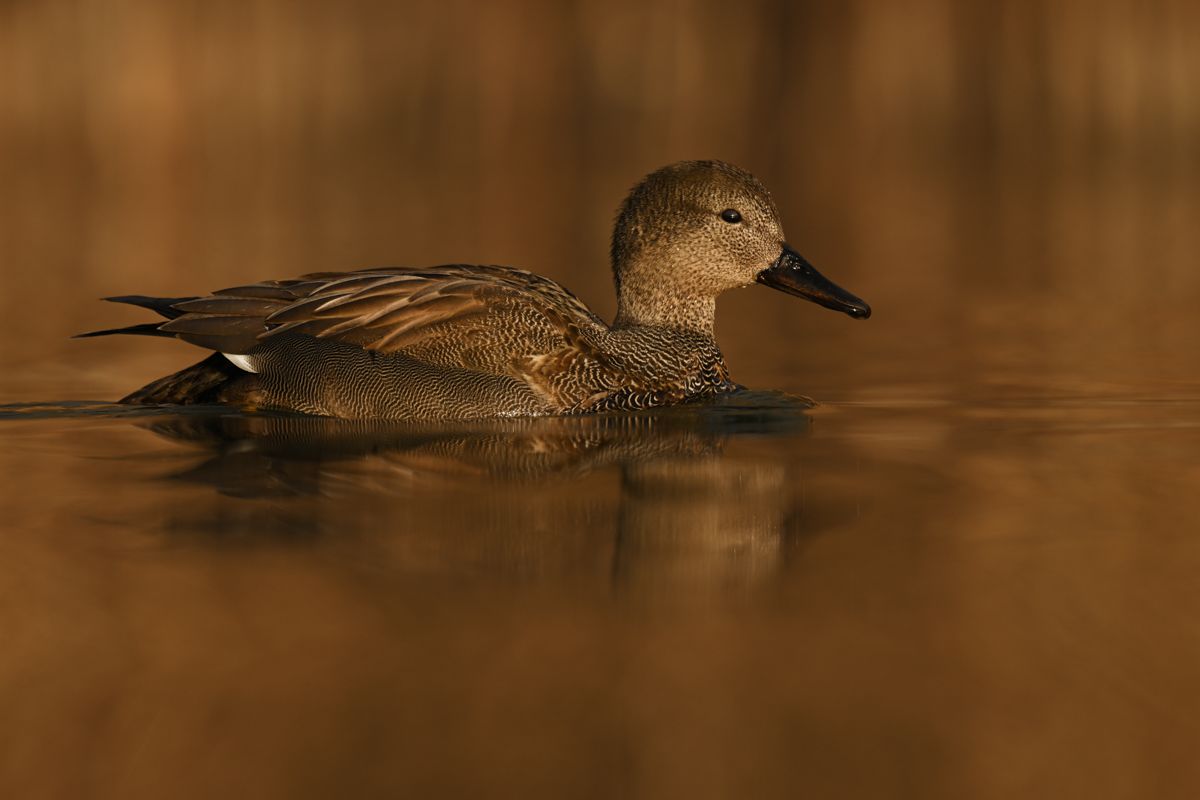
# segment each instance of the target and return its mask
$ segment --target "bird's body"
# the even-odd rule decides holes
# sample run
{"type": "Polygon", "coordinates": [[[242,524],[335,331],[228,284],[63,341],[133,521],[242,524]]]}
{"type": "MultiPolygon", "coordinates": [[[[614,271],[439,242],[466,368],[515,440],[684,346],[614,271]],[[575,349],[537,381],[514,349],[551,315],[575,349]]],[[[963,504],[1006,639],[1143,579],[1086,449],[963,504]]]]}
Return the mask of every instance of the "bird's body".
{"type": "Polygon", "coordinates": [[[148,307],[169,321],[92,334],[135,333],[175,337],[216,352],[200,363],[152,383],[122,400],[128,403],[219,403],[252,408],[274,408],[340,417],[417,419],[587,413],[677,404],[735,389],[713,335],[716,296],[723,290],[759,280],[862,317],[870,313],[864,303],[827,282],[783,243],[773,203],[761,185],[746,173],[719,162],[685,162],[652,174],[625,200],[614,236],[613,255],[619,298],[618,317],[610,327],[560,284],[523,270],[493,266],[453,265],[420,269],[382,268],[249,284],[194,298],[117,297],[112,300],[148,307]]]}

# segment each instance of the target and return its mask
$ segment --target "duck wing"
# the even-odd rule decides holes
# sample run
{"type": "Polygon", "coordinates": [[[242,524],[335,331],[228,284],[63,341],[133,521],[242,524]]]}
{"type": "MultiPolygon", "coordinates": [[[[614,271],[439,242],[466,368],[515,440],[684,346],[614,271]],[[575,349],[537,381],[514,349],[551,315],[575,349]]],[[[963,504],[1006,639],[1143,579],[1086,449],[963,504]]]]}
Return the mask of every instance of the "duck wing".
{"type": "Polygon", "coordinates": [[[344,273],[317,273],[290,280],[269,281],[221,290],[209,296],[182,300],[171,307],[180,314],[156,329],[193,344],[231,354],[244,354],[274,337],[297,333],[344,343],[383,353],[402,352],[432,364],[472,369],[497,374],[520,374],[522,359],[552,356],[556,361],[600,355],[592,343],[607,327],[574,295],[555,282],[526,271],[496,266],[450,265],[421,269],[387,268],[344,273]]]}

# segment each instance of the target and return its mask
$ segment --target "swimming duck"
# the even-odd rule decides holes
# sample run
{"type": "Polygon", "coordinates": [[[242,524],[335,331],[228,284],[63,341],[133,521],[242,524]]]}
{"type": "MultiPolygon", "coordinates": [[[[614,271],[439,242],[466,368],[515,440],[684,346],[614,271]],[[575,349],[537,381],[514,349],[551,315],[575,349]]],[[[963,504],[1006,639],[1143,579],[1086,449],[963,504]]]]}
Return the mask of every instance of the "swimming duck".
{"type": "Polygon", "coordinates": [[[673,405],[735,390],[714,337],[716,298],[726,290],[760,283],[862,319],[871,314],[868,304],[826,279],[785,242],[774,200],[758,180],[744,170],[720,161],[684,161],[655,171],[635,186],[618,210],[610,253],[619,302],[615,320],[609,326],[559,283],[523,270],[499,266],[449,265],[419,269],[393,268],[314,274],[223,289],[206,296],[171,298],[128,296],[104,298],[153,310],[168,321],[93,332],[82,337],[121,333],[174,337],[215,352],[199,363],[149,384],[119,401],[132,404],[214,403],[351,418],[435,419],[589,413],[673,405]]]}

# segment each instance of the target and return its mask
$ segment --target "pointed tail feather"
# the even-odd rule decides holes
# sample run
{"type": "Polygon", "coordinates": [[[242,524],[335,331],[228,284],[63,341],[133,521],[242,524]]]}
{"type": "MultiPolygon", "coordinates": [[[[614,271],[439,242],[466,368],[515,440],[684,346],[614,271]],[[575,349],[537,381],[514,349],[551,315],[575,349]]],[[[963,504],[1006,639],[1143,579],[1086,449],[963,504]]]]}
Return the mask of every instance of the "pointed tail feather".
{"type": "Polygon", "coordinates": [[[185,313],[172,307],[177,304],[199,299],[195,297],[154,297],[138,295],[130,295],[128,296],[115,296],[102,298],[106,301],[131,305],[148,309],[168,319],[174,319],[185,313]]]}
{"type": "Polygon", "coordinates": [[[141,323],[120,328],[107,329],[76,334],[70,338],[87,338],[119,334],[145,335],[175,338],[174,334],[169,332],[160,330],[159,326],[165,323],[141,323]]]}

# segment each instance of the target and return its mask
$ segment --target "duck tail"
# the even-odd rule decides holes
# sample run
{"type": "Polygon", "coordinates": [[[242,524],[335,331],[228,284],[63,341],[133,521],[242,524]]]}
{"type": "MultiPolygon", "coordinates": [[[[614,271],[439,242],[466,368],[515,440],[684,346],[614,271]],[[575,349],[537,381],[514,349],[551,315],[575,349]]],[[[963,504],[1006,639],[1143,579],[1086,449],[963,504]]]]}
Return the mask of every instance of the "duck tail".
{"type": "Polygon", "coordinates": [[[71,338],[88,338],[121,334],[156,336],[174,338],[174,334],[160,330],[159,326],[164,323],[141,323],[123,327],[93,331],[73,335],[71,338]]]}
{"type": "Polygon", "coordinates": [[[197,297],[154,297],[138,295],[130,295],[126,296],[113,296],[101,298],[105,301],[136,306],[150,310],[168,319],[174,319],[185,313],[173,307],[176,305],[185,302],[198,299],[197,297]]]}
{"type": "MultiPolygon", "coordinates": [[[[101,298],[106,301],[131,305],[151,310],[168,320],[174,319],[185,313],[174,308],[175,304],[197,299],[193,297],[153,297],[137,295],[117,296],[101,298]]],[[[141,323],[123,327],[107,329],[77,334],[71,338],[87,338],[120,334],[141,335],[175,338],[173,333],[160,330],[159,326],[164,323],[141,323]]]]}
{"type": "Polygon", "coordinates": [[[216,404],[225,402],[229,399],[227,391],[231,383],[248,375],[219,353],[213,353],[201,361],[180,371],[156,380],[120,399],[120,404],[144,404],[155,405],[178,404],[216,404]]]}

